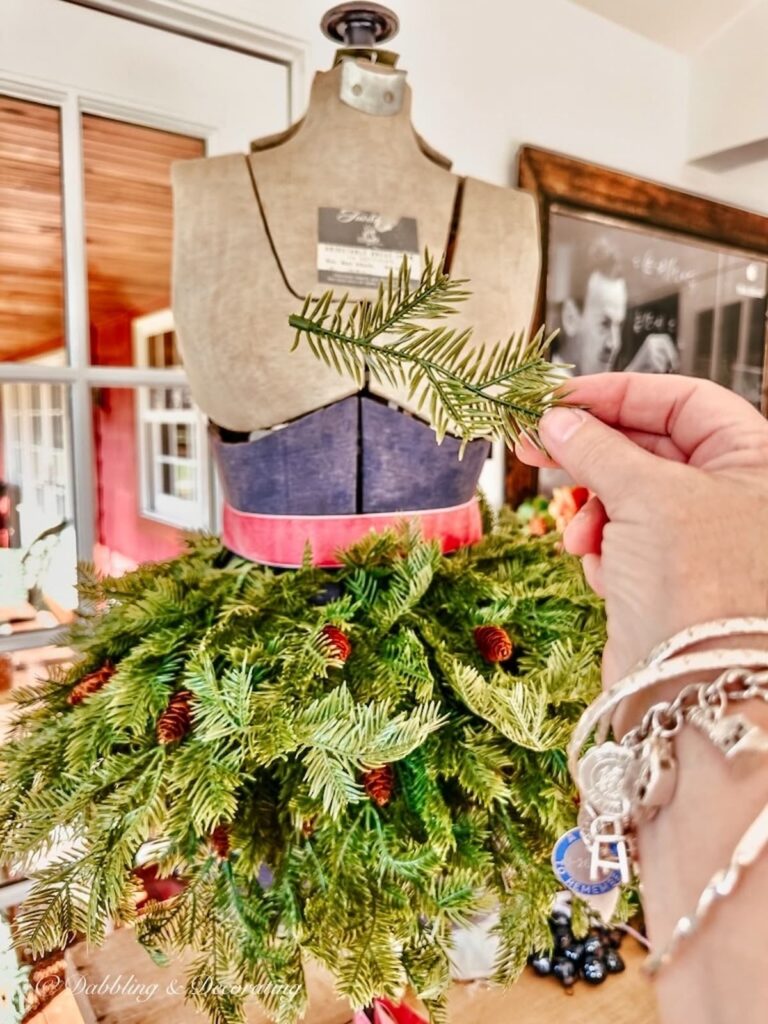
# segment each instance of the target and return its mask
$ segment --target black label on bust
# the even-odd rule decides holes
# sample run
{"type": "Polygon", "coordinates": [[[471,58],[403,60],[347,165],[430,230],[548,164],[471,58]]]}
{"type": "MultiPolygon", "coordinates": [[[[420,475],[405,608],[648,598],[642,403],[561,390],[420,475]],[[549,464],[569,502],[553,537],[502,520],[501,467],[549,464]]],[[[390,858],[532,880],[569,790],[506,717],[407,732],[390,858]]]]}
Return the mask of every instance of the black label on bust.
{"type": "Polygon", "coordinates": [[[317,256],[318,280],[329,284],[362,287],[376,287],[387,278],[391,270],[396,273],[400,268],[404,256],[408,256],[411,267],[411,280],[419,280],[422,270],[418,239],[418,224],[414,217],[395,218],[369,211],[321,207],[319,211],[317,256]]]}

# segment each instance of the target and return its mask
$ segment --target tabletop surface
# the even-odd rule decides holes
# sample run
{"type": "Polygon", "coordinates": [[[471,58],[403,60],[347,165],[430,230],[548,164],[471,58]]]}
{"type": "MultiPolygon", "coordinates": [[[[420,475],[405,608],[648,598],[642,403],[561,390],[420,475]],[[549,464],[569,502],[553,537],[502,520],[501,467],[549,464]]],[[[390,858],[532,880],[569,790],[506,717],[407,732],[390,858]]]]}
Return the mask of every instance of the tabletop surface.
{"type": "MultiPolygon", "coordinates": [[[[83,945],[73,947],[68,953],[70,980],[81,1015],[73,1014],[71,992],[57,998],[34,1024],[113,1024],[203,1024],[205,1017],[183,1002],[183,971],[178,963],[165,968],[156,967],[136,942],[130,929],[122,929],[111,935],[102,949],[89,950],[83,945]]],[[[482,982],[455,983],[449,997],[449,1021],[464,1024],[644,1024],[658,1024],[651,987],[638,969],[644,953],[631,937],[626,939],[621,950],[628,968],[623,974],[609,977],[603,985],[594,988],[580,982],[569,995],[551,978],[538,978],[528,969],[517,983],[509,989],[494,988],[482,982]]],[[[348,1005],[334,995],[328,975],[312,970],[308,978],[310,1001],[307,1024],[347,1024],[352,1017],[348,1005]]],[[[248,1024],[266,1024],[267,1019],[256,1005],[248,1014],[248,1024]]]]}

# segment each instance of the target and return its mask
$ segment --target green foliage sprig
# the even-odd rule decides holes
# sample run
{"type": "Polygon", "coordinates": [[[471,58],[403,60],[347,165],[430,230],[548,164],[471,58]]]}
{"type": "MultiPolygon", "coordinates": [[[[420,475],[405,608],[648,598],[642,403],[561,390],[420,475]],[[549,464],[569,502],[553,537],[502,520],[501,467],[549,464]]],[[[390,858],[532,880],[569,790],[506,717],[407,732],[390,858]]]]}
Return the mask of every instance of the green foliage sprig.
{"type": "Polygon", "coordinates": [[[555,335],[546,336],[543,327],[531,338],[520,332],[502,343],[474,345],[471,329],[458,330],[429,323],[451,316],[470,293],[464,289],[465,281],[454,280],[426,253],[422,279],[413,287],[409,261],[405,258],[398,273],[380,285],[375,299],[351,303],[346,295],[337,300],[331,290],[318,298],[307,297],[301,313],[288,318],[296,333],[294,348],[304,339],[315,356],[362,387],[368,373],[379,383],[408,390],[408,401],[415,400],[418,410],[425,409],[439,441],[449,432],[466,442],[479,437],[497,437],[511,446],[524,434],[537,441],[537,425],[544,412],[556,403],[563,381],[562,368],[554,367],[545,356],[555,335]]]}
{"type": "Polygon", "coordinates": [[[188,997],[217,1024],[242,1022],[247,993],[254,992],[277,1021],[290,1024],[306,1009],[305,965],[312,958],[332,973],[339,991],[358,1007],[412,985],[439,1021],[444,1013],[452,929],[492,905],[500,906],[499,978],[515,978],[532,946],[547,946],[547,918],[557,883],[548,866],[554,838],[574,823],[576,810],[563,752],[566,733],[597,691],[605,622],[600,604],[585,585],[577,562],[557,550],[554,538],[531,539],[510,514],[484,540],[447,558],[410,532],[373,535],[345,554],[343,569],[276,572],[231,556],[215,540],[199,539],[184,556],[112,580],[83,574],[82,591],[100,610],[76,625],[69,640],[80,656],[71,671],[18,693],[13,737],[0,748],[0,846],[4,860],[33,871],[35,886],[18,920],[21,941],[39,954],[63,945],[76,933],[101,942],[110,919],[130,924],[158,963],[179,951],[190,953],[188,997]],[[186,884],[179,896],[137,912],[134,866],[142,848],[161,876],[174,875],[186,884]],[[176,743],[158,745],[156,721],[178,690],[191,692],[192,729],[176,743]],[[486,664],[474,644],[473,629],[491,623],[504,627],[515,640],[515,660],[505,666],[486,664]],[[372,801],[362,782],[366,770],[391,765],[394,791],[384,807],[372,801]],[[108,683],[73,707],[67,699],[75,683],[107,662],[116,668],[108,683]],[[329,622],[349,637],[353,653],[342,662],[323,636],[329,622]],[[222,859],[210,836],[219,825],[227,828],[229,853],[222,859]],[[40,871],[34,862],[62,839],[70,842],[40,871]]]}

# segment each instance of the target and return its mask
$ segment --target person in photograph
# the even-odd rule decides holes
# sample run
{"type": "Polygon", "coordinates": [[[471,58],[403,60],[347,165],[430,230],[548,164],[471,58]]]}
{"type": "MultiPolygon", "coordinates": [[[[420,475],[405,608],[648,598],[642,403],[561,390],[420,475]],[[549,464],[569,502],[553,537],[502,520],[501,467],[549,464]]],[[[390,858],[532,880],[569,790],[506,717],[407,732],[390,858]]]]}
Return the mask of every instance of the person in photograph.
{"type": "MultiPolygon", "coordinates": [[[[607,239],[601,238],[577,255],[571,272],[570,293],[563,302],[560,311],[560,330],[554,361],[573,365],[573,375],[587,375],[614,370],[621,346],[623,329],[627,314],[629,294],[620,256],[607,239]]],[[[625,370],[635,372],[675,372],[679,365],[678,351],[669,333],[648,334],[625,370]]]]}

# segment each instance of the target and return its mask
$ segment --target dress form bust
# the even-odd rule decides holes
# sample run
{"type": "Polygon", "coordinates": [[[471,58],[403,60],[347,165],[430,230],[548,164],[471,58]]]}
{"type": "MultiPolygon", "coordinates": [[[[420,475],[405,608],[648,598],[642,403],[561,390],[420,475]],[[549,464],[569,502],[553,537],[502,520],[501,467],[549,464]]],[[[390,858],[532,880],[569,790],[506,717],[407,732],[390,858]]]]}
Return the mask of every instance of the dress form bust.
{"type": "MultiPolygon", "coordinates": [[[[185,365],[196,402],[218,426],[241,432],[268,429],[355,393],[354,385],[318,363],[308,351],[289,352],[292,338],[286,322],[308,293],[318,294],[328,287],[318,280],[318,210],[374,211],[391,222],[408,216],[416,220],[419,247],[439,258],[453,238],[452,276],[470,278],[473,295],[454,319],[457,328],[474,324],[476,341],[494,341],[530,327],[539,272],[539,237],[534,199],[525,192],[461,178],[435,163],[422,149],[410,121],[410,89],[404,86],[401,106],[391,114],[367,114],[340,99],[345,61],[315,77],[308,111],[299,129],[280,144],[252,152],[178,163],[174,169],[174,313],[185,365]]],[[[369,75],[391,77],[400,72],[354,60],[369,75]]],[[[352,298],[372,295],[372,288],[348,287],[352,298]]],[[[407,406],[404,396],[381,389],[383,396],[407,406]]]]}
{"type": "Polygon", "coordinates": [[[530,194],[459,177],[416,134],[410,120],[411,95],[402,72],[349,52],[332,70],[316,74],[306,117],[286,132],[252,144],[251,152],[179,163],[174,168],[174,313],[180,346],[195,401],[210,418],[212,441],[225,496],[223,537],[228,547],[251,559],[286,566],[300,564],[305,543],[309,543],[319,564],[333,565],[336,549],[368,531],[393,524],[389,514],[406,513],[448,550],[479,537],[481,526],[474,490],[490,444],[474,440],[459,461],[459,441],[449,436],[438,449],[431,431],[403,389],[372,382],[364,389],[317,361],[306,346],[291,352],[293,337],[287,321],[308,294],[319,295],[330,287],[353,298],[372,298],[379,282],[408,252],[417,271],[425,248],[437,259],[447,251],[451,276],[470,279],[472,295],[452,320],[452,328],[475,327],[472,344],[494,342],[530,328],[541,260],[535,202],[530,194]],[[340,520],[351,516],[360,521],[343,527],[340,520]],[[333,529],[317,521],[332,516],[333,529]]]}

